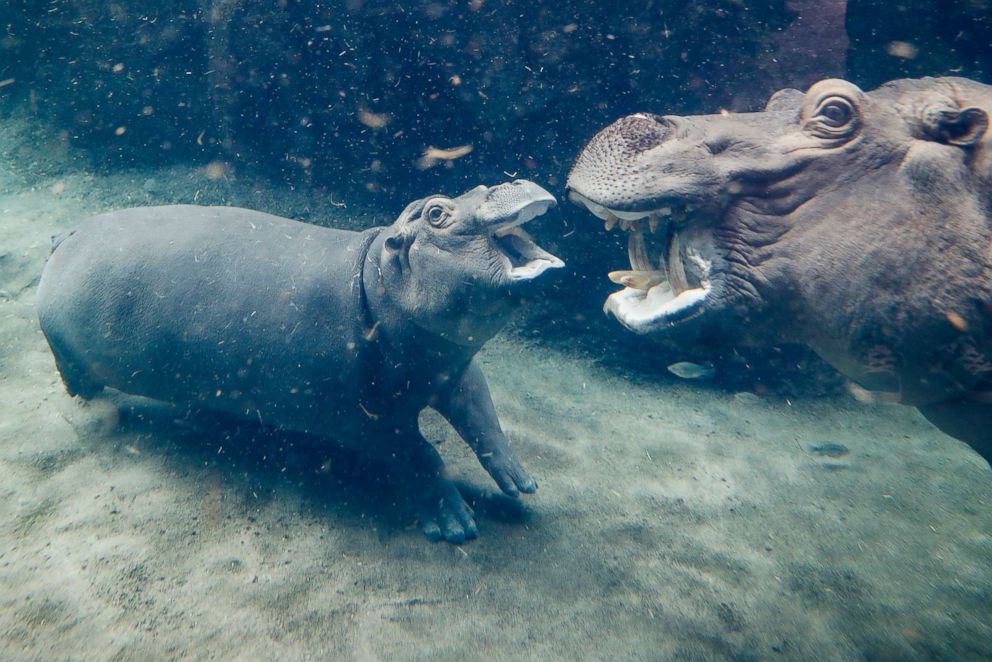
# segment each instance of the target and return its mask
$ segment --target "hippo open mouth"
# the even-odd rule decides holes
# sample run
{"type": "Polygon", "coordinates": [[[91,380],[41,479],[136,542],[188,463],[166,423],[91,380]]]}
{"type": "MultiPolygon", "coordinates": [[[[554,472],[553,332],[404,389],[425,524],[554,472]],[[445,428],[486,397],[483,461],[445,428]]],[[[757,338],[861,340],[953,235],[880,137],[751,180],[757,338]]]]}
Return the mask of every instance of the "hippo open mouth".
{"type": "Polygon", "coordinates": [[[508,266],[506,270],[507,277],[513,280],[528,280],[536,278],[550,268],[556,268],[564,266],[564,262],[552,254],[540,248],[533,240],[528,233],[518,226],[512,226],[495,231],[493,235],[494,242],[502,254],[508,266]]]}
{"type": "Polygon", "coordinates": [[[549,269],[564,267],[564,262],[556,256],[542,249],[521,226],[544,214],[556,204],[554,197],[545,190],[530,182],[519,180],[493,188],[480,208],[480,216],[489,218],[492,244],[501,255],[505,277],[512,282],[527,281],[538,277],[549,269]]]}
{"type": "Polygon", "coordinates": [[[682,321],[701,312],[711,291],[710,280],[711,263],[680,237],[680,232],[688,223],[691,217],[701,215],[697,207],[674,199],[656,208],[640,211],[625,211],[608,208],[573,190],[569,194],[570,200],[585,207],[604,221],[607,232],[618,226],[628,233],[628,255],[630,269],[609,272],[609,279],[625,288],[607,297],[603,311],[615,316],[625,326],[637,333],[682,321]],[[645,229],[650,234],[651,242],[645,235],[645,229]]]}

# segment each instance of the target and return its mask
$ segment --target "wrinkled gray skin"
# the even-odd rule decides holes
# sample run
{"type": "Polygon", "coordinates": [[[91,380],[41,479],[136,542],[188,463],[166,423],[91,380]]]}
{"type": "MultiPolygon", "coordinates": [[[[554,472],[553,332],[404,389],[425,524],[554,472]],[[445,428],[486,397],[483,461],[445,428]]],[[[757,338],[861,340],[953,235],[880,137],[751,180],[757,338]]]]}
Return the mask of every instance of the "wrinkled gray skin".
{"type": "Polygon", "coordinates": [[[638,333],[661,332],[674,327],[743,330],[751,340],[804,342],[858,384],[918,408],[938,427],[973,446],[987,460],[992,459],[992,133],[988,129],[992,87],[963,78],[895,80],[867,94],[844,80],[823,80],[804,93],[788,89],[774,94],[763,112],[682,117],[639,114],[622,118],[596,135],[582,151],[569,177],[570,197],[612,224],[618,215],[623,225],[654,212],[658,233],[647,238],[651,265],[638,260],[638,274],[612,274],[611,279],[629,286],[609,298],[605,309],[638,333]],[[651,269],[668,277],[669,283],[644,291],[651,269]]]}
{"type": "Polygon", "coordinates": [[[418,498],[422,527],[428,537],[457,543],[478,535],[473,512],[444,472],[440,455],[418,430],[418,412],[430,405],[447,418],[507,495],[535,492],[536,484],[518,462],[501,430],[484,377],[472,357],[505,323],[526,286],[547,269],[564,264],[534,244],[519,226],[556,204],[550,193],[530,182],[521,180],[491,188],[480,186],[455,199],[437,195],[410,204],[393,225],[360,233],[324,228],[239,208],[183,206],[136,208],[104,214],[85,221],[58,243],[44,270],[37,295],[37,312],[68,391],[88,399],[105,387],[175,403],[227,412],[246,419],[326,438],[386,459],[418,498]]]}

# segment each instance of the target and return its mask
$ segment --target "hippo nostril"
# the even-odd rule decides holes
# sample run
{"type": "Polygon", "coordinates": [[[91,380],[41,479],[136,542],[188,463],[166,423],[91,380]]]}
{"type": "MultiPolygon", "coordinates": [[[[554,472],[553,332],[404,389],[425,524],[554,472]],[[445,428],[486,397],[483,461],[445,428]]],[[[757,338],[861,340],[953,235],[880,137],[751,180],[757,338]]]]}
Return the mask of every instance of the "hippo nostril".
{"type": "Polygon", "coordinates": [[[728,136],[721,136],[709,141],[704,142],[704,146],[708,149],[711,155],[717,155],[725,151],[733,144],[733,140],[728,136]]]}

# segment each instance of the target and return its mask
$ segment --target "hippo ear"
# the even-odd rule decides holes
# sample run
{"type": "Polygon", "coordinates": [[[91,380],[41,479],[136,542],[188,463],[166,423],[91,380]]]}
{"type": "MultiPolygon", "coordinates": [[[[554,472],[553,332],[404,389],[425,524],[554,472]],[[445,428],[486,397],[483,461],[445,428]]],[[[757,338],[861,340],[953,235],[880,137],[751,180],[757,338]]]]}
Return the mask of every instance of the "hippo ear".
{"type": "Polygon", "coordinates": [[[963,109],[941,109],[935,112],[926,113],[924,119],[925,130],[931,138],[940,142],[965,147],[970,147],[981,141],[988,127],[989,119],[985,111],[977,107],[967,107],[963,109]]]}
{"type": "Polygon", "coordinates": [[[769,99],[764,110],[767,112],[775,112],[791,110],[799,111],[802,107],[805,97],[805,93],[793,88],[784,88],[774,93],[769,99]]]}

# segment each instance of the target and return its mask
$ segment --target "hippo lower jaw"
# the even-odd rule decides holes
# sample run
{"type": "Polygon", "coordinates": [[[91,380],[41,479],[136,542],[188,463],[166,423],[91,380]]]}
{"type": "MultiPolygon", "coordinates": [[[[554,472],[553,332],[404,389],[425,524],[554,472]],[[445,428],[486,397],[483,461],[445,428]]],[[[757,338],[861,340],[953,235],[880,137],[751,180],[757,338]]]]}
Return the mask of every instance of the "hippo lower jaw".
{"type": "Polygon", "coordinates": [[[618,225],[628,233],[628,253],[631,269],[610,272],[609,279],[625,288],[608,297],[604,305],[604,312],[612,315],[627,328],[638,333],[649,333],[701,314],[712,291],[710,279],[711,263],[703,258],[690,246],[680,240],[679,225],[693,209],[685,205],[679,206],[675,203],[647,211],[623,211],[610,209],[591,200],[574,190],[568,195],[572,201],[585,207],[596,216],[604,220],[607,231],[618,225]],[[644,234],[645,224],[652,235],[660,234],[663,244],[658,253],[658,265],[652,261],[644,234]]]}

